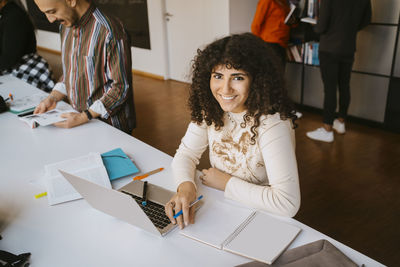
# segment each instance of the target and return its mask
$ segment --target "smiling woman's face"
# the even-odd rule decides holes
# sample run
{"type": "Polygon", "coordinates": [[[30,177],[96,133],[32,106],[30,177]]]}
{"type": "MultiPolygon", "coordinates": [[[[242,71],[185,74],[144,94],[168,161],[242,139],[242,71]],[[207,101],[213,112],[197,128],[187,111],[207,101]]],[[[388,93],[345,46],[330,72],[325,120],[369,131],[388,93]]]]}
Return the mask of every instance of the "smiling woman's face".
{"type": "Polygon", "coordinates": [[[220,105],[222,109],[227,112],[239,113],[246,110],[245,103],[248,97],[249,92],[250,88],[251,78],[245,71],[232,68],[228,68],[224,65],[217,65],[212,71],[210,79],[210,87],[213,95],[220,105]]]}

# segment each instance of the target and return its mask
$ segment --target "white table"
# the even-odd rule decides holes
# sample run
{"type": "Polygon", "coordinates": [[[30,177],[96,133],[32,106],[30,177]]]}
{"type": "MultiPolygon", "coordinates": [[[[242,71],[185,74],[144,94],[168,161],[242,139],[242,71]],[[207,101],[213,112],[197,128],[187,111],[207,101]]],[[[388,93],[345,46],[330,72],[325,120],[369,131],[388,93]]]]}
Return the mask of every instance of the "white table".
{"type": "MultiPolygon", "coordinates": [[[[120,147],[131,156],[142,173],[161,167],[165,170],[148,178],[149,182],[174,190],[170,165],[172,158],[168,155],[98,120],[94,120],[84,125],[71,129],[62,129],[50,126],[31,129],[14,114],[8,112],[0,114],[0,233],[4,237],[0,242],[0,249],[17,254],[31,251],[31,265],[41,267],[86,266],[232,266],[250,261],[251,260],[194,241],[179,234],[179,230],[175,229],[163,238],[155,236],[124,222],[102,213],[92,208],[82,199],[49,207],[46,197],[35,199],[33,196],[45,190],[41,182],[44,171],[44,165],[85,155],[90,152],[104,152],[120,147]]],[[[369,266],[383,266],[383,265],[305,225],[293,219],[278,217],[287,222],[298,226],[303,230],[289,248],[296,247],[320,239],[327,239],[357,263],[369,266]]],[[[11,92],[17,95],[29,94],[37,90],[21,82],[19,88],[9,88],[4,80],[8,77],[0,76],[0,95],[6,96],[11,92]]],[[[206,201],[223,198],[222,192],[200,186],[206,201]]],[[[113,182],[113,188],[119,188],[129,182],[131,178],[124,178],[113,182]]]]}

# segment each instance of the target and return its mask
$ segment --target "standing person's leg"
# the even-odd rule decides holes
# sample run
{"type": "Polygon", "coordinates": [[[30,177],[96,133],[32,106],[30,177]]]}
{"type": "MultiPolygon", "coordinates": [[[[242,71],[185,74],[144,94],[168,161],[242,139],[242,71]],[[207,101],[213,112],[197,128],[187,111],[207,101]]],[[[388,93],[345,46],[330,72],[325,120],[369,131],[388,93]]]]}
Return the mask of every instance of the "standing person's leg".
{"type": "Polygon", "coordinates": [[[339,110],[338,119],[335,119],[333,123],[333,128],[337,133],[344,134],[346,130],[345,129],[345,120],[347,116],[347,113],[350,102],[350,84],[351,72],[354,59],[353,56],[345,56],[341,58],[339,69],[338,77],[339,97],[339,110]]]}
{"type": "Polygon", "coordinates": [[[322,127],[310,132],[307,132],[307,136],[312,139],[320,141],[328,142],[332,142],[334,138],[332,130],[332,126],[334,118],[337,103],[337,99],[336,95],[338,79],[338,62],[333,54],[320,51],[319,53],[320,67],[321,75],[324,86],[324,93],[323,116],[323,127],[322,127]]]}
{"type": "Polygon", "coordinates": [[[348,109],[350,102],[350,86],[351,72],[353,63],[353,59],[351,58],[345,58],[345,60],[341,62],[339,69],[339,78],[338,82],[339,92],[339,118],[344,119],[346,119],[348,109]]]}
{"type": "Polygon", "coordinates": [[[324,126],[326,130],[330,130],[333,123],[334,118],[337,104],[337,90],[339,70],[339,64],[335,56],[329,53],[321,52],[319,53],[320,59],[320,67],[321,77],[323,82],[324,88],[324,93],[323,116],[323,120],[324,126]]]}

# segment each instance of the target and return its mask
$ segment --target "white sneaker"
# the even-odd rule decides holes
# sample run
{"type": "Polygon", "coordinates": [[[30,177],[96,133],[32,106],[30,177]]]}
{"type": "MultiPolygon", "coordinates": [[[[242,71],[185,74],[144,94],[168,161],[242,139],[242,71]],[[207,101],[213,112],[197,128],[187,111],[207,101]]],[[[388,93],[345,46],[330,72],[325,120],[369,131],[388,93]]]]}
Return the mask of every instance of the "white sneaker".
{"type": "Polygon", "coordinates": [[[345,129],[345,125],[344,121],[343,123],[341,122],[337,119],[335,119],[333,123],[332,129],[333,128],[337,133],[342,134],[343,134],[347,131],[345,129]]]}
{"type": "Polygon", "coordinates": [[[296,115],[299,120],[301,118],[303,114],[300,112],[296,111],[295,115],[296,115]]]}
{"type": "Polygon", "coordinates": [[[333,131],[326,131],[325,128],[321,127],[313,131],[307,132],[306,135],[310,138],[314,140],[316,140],[326,142],[333,142],[334,138],[333,131]]]}

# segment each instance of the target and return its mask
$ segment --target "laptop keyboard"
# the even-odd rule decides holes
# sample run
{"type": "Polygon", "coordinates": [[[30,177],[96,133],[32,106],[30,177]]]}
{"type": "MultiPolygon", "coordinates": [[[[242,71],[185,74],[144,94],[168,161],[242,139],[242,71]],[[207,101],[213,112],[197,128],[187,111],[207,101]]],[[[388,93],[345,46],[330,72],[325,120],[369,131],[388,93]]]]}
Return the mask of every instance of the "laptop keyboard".
{"type": "Polygon", "coordinates": [[[165,227],[171,223],[171,222],[167,216],[166,217],[164,206],[161,205],[157,203],[147,200],[147,205],[145,206],[142,205],[142,198],[132,194],[125,191],[122,191],[122,192],[131,196],[139,205],[153,223],[155,226],[161,229],[165,228],[165,227]]]}

